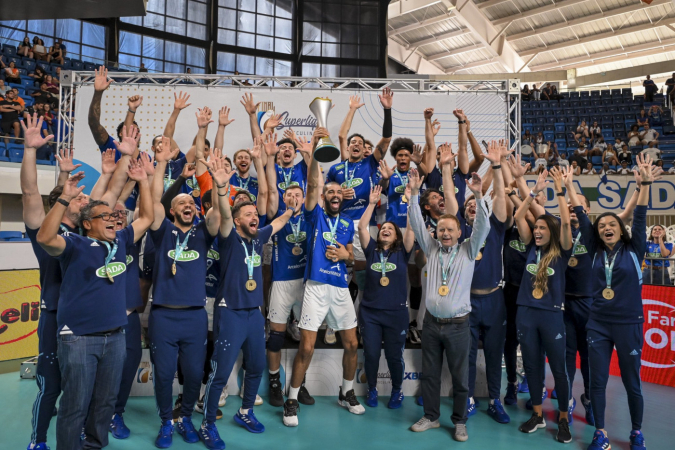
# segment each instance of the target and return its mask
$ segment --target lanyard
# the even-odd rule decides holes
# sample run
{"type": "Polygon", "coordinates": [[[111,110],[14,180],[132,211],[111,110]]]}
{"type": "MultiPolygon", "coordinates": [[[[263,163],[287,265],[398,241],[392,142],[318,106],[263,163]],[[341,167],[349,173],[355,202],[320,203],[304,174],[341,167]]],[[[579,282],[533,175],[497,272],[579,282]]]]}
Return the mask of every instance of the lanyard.
{"type": "Polygon", "coordinates": [[[250,176],[245,179],[246,180],[244,184],[244,179],[243,179],[237,174],[235,174],[239,183],[239,187],[244,190],[248,191],[248,186],[251,178],[250,176]]]}
{"type": "MultiPolygon", "coordinates": [[[[356,162],[357,165],[351,172],[350,174],[349,169],[349,164],[348,159],[346,159],[344,165],[345,163],[345,179],[347,184],[347,188],[351,188],[352,186],[352,181],[356,170],[360,164],[360,160],[357,164],[356,162]]],[[[372,185],[372,181],[371,179],[371,183],[372,185]]]]}
{"type": "Polygon", "coordinates": [[[541,253],[540,249],[537,249],[537,259],[536,263],[537,271],[539,268],[541,253]]]}
{"type": "Polygon", "coordinates": [[[381,251],[379,254],[380,258],[381,266],[381,276],[384,277],[386,276],[386,264],[390,255],[384,256],[384,252],[381,251]]]}
{"type": "Polygon", "coordinates": [[[61,232],[64,234],[68,234],[70,232],[65,226],[61,224],[60,227],[61,232]]]}
{"type": "Polygon", "coordinates": [[[168,181],[165,177],[164,182],[164,191],[165,191],[170,187],[173,182],[172,177],[172,167],[169,161],[168,168],[168,181]]]}
{"type": "Polygon", "coordinates": [[[404,182],[404,178],[400,173],[397,168],[394,171],[395,174],[399,180],[401,184],[404,188],[407,187],[408,181],[407,175],[404,182]]]}
{"type": "Polygon", "coordinates": [[[292,178],[294,171],[294,166],[291,166],[290,170],[287,174],[283,167],[279,166],[282,172],[284,180],[284,190],[288,188],[292,179],[292,178]]]}
{"type": "Polygon", "coordinates": [[[444,250],[440,249],[438,254],[439,262],[441,267],[442,281],[442,285],[447,286],[447,279],[450,267],[451,267],[458,253],[459,245],[457,245],[453,250],[450,257],[448,266],[444,266],[443,259],[443,251],[444,250]]]}
{"type": "Polygon", "coordinates": [[[108,269],[108,265],[113,258],[114,258],[118,248],[117,242],[113,244],[112,249],[109,242],[105,241],[100,241],[94,238],[88,237],[90,240],[101,243],[107,248],[108,254],[105,259],[105,270],[106,274],[110,277],[109,271],[108,269]]]}
{"type": "Polygon", "coordinates": [[[252,255],[249,257],[248,251],[244,240],[242,239],[241,243],[244,248],[246,257],[245,261],[247,265],[248,275],[248,279],[251,280],[253,279],[254,260],[257,255],[255,251],[255,243],[252,247],[252,255]]]}
{"type": "Polygon", "coordinates": [[[174,265],[178,259],[179,260],[186,246],[190,236],[192,230],[192,226],[188,231],[184,240],[181,244],[178,236],[177,236],[175,253],[174,256],[174,265]]]}
{"type": "Polygon", "coordinates": [[[575,239],[572,251],[572,256],[574,256],[576,252],[580,239],[582,235],[581,232],[579,232],[577,238],[575,239]]]}
{"type": "Polygon", "coordinates": [[[299,238],[302,221],[303,220],[302,215],[298,215],[298,220],[296,223],[290,222],[290,224],[294,238],[295,244],[297,246],[299,246],[299,238]]]}
{"type": "Polygon", "coordinates": [[[339,213],[336,218],[334,223],[333,224],[328,216],[326,218],[328,222],[330,228],[331,236],[333,242],[337,243],[337,239],[336,235],[338,223],[339,223],[339,213]]]}
{"type": "Polygon", "coordinates": [[[612,273],[614,265],[618,252],[614,254],[614,255],[611,259],[611,264],[609,261],[606,251],[603,251],[604,262],[605,268],[605,273],[607,288],[611,288],[612,273]]]}

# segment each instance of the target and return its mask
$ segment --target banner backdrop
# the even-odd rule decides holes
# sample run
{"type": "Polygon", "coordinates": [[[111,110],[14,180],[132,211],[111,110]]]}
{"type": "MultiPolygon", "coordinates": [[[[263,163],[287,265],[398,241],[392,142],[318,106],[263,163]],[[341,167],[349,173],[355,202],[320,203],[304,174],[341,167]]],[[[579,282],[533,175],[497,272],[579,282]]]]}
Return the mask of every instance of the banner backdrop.
{"type": "Polygon", "coordinates": [[[0,271],[0,361],[2,361],[34,356],[38,354],[38,347],[37,330],[40,311],[40,293],[39,270],[17,270],[15,271],[0,271]]]}
{"type": "MultiPolygon", "coordinates": [[[[310,138],[316,126],[316,120],[308,106],[315,97],[329,97],[335,105],[329,115],[328,126],[333,141],[337,146],[339,128],[348,110],[350,95],[359,95],[365,105],[356,112],[351,131],[360,133],[376,145],[381,136],[383,115],[377,91],[269,89],[248,89],[227,86],[211,87],[188,85],[165,86],[141,85],[112,85],[103,96],[101,107],[101,125],[116,139],[116,128],[126,117],[128,97],[137,94],[143,96],[143,103],[136,113],[136,119],[142,134],[140,150],[149,151],[153,137],[162,134],[167,120],[173,111],[174,94],[183,91],[189,93],[191,105],[181,112],[177,122],[174,138],[185,153],[189,149],[197,130],[195,112],[206,105],[212,109],[214,122],[209,128],[207,138],[214,143],[220,107],[227,106],[231,108],[230,117],[236,120],[226,128],[224,153],[232,157],[236,150],[252,146],[248,114],[240,103],[243,93],[252,93],[255,103],[259,102],[257,117],[258,126],[264,125],[272,113],[281,114],[282,122],[276,131],[280,140],[284,131],[291,127],[299,137],[310,138]]],[[[452,112],[455,108],[463,109],[470,119],[472,132],[486,141],[507,137],[506,108],[504,95],[467,93],[397,91],[394,95],[393,114],[393,137],[408,137],[420,144],[424,144],[424,125],[423,110],[432,106],[435,110],[434,117],[443,124],[436,138],[436,143],[449,142],[457,149],[457,124],[452,112]]],[[[94,91],[93,86],[84,86],[77,89],[75,113],[77,128],[73,138],[76,157],[83,166],[87,178],[84,182],[87,194],[100,173],[100,154],[87,124],[89,107],[94,91]]],[[[324,165],[326,172],[333,163],[324,165]]]]}

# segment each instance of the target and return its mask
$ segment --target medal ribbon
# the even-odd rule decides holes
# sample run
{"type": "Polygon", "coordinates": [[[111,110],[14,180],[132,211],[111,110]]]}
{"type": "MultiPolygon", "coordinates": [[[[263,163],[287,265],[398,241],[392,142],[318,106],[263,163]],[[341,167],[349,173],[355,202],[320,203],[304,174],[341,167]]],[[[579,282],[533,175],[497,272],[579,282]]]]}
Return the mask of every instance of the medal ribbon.
{"type": "Polygon", "coordinates": [[[572,256],[574,256],[576,252],[577,247],[581,238],[581,232],[579,232],[577,237],[574,242],[574,244],[572,250],[572,256]]]}
{"type": "Polygon", "coordinates": [[[172,168],[170,164],[168,164],[168,171],[169,169],[168,177],[168,181],[165,177],[164,182],[164,191],[166,191],[171,185],[173,181],[172,178],[172,168]]]}
{"type": "MultiPolygon", "coordinates": [[[[404,178],[400,173],[397,168],[395,168],[394,173],[399,180],[401,184],[404,188],[404,192],[407,186],[408,182],[408,179],[406,175],[405,180],[405,182],[404,183],[404,178]]],[[[405,194],[401,194],[402,197],[405,194]]]]}
{"type": "Polygon", "coordinates": [[[174,255],[173,264],[176,264],[176,261],[179,259],[187,245],[192,229],[192,227],[188,231],[184,240],[181,244],[180,239],[177,235],[175,254],[174,255]]]}
{"type": "Polygon", "coordinates": [[[117,251],[118,247],[117,243],[114,243],[111,249],[111,244],[106,241],[100,241],[94,238],[88,237],[90,240],[101,243],[107,248],[108,254],[105,259],[105,271],[107,276],[109,273],[108,269],[108,265],[113,258],[114,258],[117,251]]]}
{"type": "Polygon", "coordinates": [[[612,272],[616,258],[617,252],[611,259],[611,264],[606,251],[604,251],[603,254],[604,263],[607,288],[611,289],[612,272]]]}
{"type": "Polygon", "coordinates": [[[244,183],[243,179],[237,174],[235,174],[239,183],[239,187],[244,190],[247,190],[248,192],[248,186],[251,179],[251,177],[246,178],[246,182],[244,183]]]}
{"type": "Polygon", "coordinates": [[[290,170],[287,174],[284,168],[280,166],[284,180],[284,190],[288,188],[290,184],[294,171],[294,166],[291,166],[290,170]]]}
{"type": "Polygon", "coordinates": [[[379,253],[381,265],[381,276],[382,278],[386,277],[386,264],[388,260],[389,255],[388,254],[385,258],[384,253],[382,251],[379,253]]]}
{"type": "MultiPolygon", "coordinates": [[[[347,184],[347,188],[351,188],[352,186],[352,182],[354,175],[355,172],[358,167],[358,165],[350,172],[349,171],[349,165],[348,160],[345,160],[345,180],[347,184]]],[[[372,179],[371,182],[372,184],[372,179]]]]}
{"type": "Polygon", "coordinates": [[[450,267],[451,267],[458,253],[459,249],[459,244],[453,250],[450,257],[449,264],[445,267],[443,260],[443,250],[441,249],[438,254],[439,262],[441,267],[442,281],[442,285],[447,286],[447,279],[450,267]]]}
{"type": "Polygon", "coordinates": [[[241,243],[244,248],[246,257],[245,261],[246,261],[247,265],[248,275],[248,279],[251,280],[253,279],[254,259],[257,255],[255,251],[255,245],[252,246],[252,255],[249,257],[248,251],[245,243],[243,239],[242,239],[241,243]]]}
{"type": "Polygon", "coordinates": [[[289,222],[291,227],[295,242],[295,246],[300,246],[298,241],[301,227],[302,221],[303,220],[302,215],[299,215],[296,223],[290,222],[289,222]]]}
{"type": "Polygon", "coordinates": [[[336,218],[334,223],[333,224],[328,216],[327,215],[327,219],[330,229],[332,241],[337,242],[336,234],[339,221],[339,213],[336,218]]]}

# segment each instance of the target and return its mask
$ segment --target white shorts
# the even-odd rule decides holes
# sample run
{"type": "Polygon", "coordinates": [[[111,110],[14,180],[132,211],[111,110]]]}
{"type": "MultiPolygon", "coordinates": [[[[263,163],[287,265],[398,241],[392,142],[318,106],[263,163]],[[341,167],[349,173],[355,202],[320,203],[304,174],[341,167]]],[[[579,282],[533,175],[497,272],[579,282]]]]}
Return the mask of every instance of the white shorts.
{"type": "Polygon", "coordinates": [[[286,324],[290,315],[292,309],[297,320],[301,317],[301,308],[303,300],[304,284],[304,279],[296,279],[298,280],[278,281],[273,281],[271,287],[269,311],[268,318],[271,323],[286,324]]]}
{"type": "MultiPolygon", "coordinates": [[[[354,220],[355,234],[353,244],[353,249],[354,257],[355,261],[366,261],[366,257],[362,248],[358,233],[359,220],[354,220]]],[[[378,228],[377,226],[369,226],[370,235],[372,239],[377,239],[378,228]]]]}
{"type": "Polygon", "coordinates": [[[330,285],[310,280],[308,280],[305,286],[301,317],[299,324],[299,328],[317,332],[325,318],[327,326],[337,331],[351,329],[357,327],[357,319],[353,303],[348,288],[340,288],[330,285]]]}
{"type": "Polygon", "coordinates": [[[271,264],[273,251],[273,244],[270,239],[270,241],[264,244],[263,245],[263,264],[268,266],[271,264]]]}

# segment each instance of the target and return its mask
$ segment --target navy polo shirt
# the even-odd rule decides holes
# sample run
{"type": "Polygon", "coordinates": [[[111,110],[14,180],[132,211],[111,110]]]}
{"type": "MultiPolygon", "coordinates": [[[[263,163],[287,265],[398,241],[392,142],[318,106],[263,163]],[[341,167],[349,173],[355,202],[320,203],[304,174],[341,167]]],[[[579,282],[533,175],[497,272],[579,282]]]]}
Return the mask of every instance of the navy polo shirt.
{"type": "Polygon", "coordinates": [[[219,275],[220,277],[220,254],[218,246],[218,237],[216,237],[207,253],[207,273],[205,282],[207,298],[215,298],[217,294],[219,275]]]}
{"type": "Polygon", "coordinates": [[[364,296],[361,304],[370,308],[388,310],[407,310],[407,264],[411,254],[402,247],[394,252],[383,252],[385,257],[389,255],[385,265],[386,275],[389,280],[389,286],[383,286],[379,283],[382,278],[380,252],[376,250],[377,244],[375,240],[371,238],[368,245],[364,251],[366,258],[366,274],[364,296]]]}
{"type": "MultiPolygon", "coordinates": [[[[567,250],[561,249],[561,256],[554,259],[548,268],[548,290],[541,299],[535,299],[532,294],[535,285],[533,285],[537,271],[537,247],[533,238],[527,248],[526,268],[522,276],[517,301],[517,305],[524,306],[553,311],[564,311],[565,275],[572,249],[567,250]]],[[[544,258],[543,251],[540,258],[544,258]]]]}
{"type": "Polygon", "coordinates": [[[125,276],[126,276],[126,309],[129,310],[135,309],[143,305],[140,289],[139,264],[139,251],[142,240],[140,240],[132,246],[126,256],[126,262],[127,268],[125,276]]]}
{"type": "Polygon", "coordinates": [[[505,281],[516,286],[520,285],[525,269],[527,254],[527,246],[521,241],[517,226],[515,224],[507,230],[505,236],[503,257],[505,273],[505,281]]]}
{"type": "Polygon", "coordinates": [[[503,262],[502,253],[506,228],[506,224],[498,220],[493,213],[490,217],[490,230],[486,239],[481,249],[482,256],[480,260],[476,260],[471,287],[471,289],[492,289],[501,285],[503,278],[503,262]]]}

